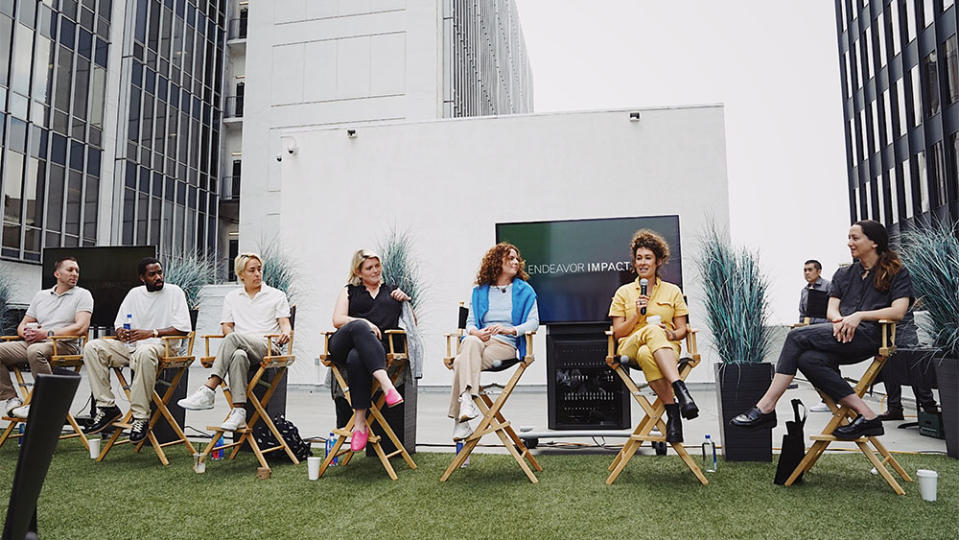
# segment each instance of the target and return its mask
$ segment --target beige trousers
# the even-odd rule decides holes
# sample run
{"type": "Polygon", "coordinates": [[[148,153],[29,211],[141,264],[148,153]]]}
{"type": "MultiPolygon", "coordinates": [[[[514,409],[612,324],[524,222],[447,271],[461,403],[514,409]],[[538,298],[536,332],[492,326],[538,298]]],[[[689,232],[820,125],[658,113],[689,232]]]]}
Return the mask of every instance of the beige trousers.
{"type": "MultiPolygon", "coordinates": [[[[45,341],[33,344],[28,344],[24,341],[12,341],[10,342],[0,343],[0,402],[17,396],[10,374],[9,367],[27,362],[34,377],[40,374],[52,374],[49,359],[53,354],[53,342],[45,341]]],[[[78,353],[76,345],[61,342],[58,346],[58,354],[74,354],[78,353]]]]}
{"type": "Polygon", "coordinates": [[[129,365],[134,372],[133,379],[130,385],[130,407],[134,419],[148,420],[150,416],[150,406],[155,385],[157,369],[160,359],[165,353],[164,344],[140,345],[134,351],[130,351],[125,343],[118,340],[96,339],[86,344],[83,354],[84,363],[89,375],[91,391],[98,407],[111,407],[116,405],[110,382],[110,368],[129,365]]]}
{"type": "Polygon", "coordinates": [[[453,378],[448,416],[456,419],[459,415],[459,398],[463,392],[469,390],[473,396],[477,395],[480,388],[480,375],[483,370],[492,367],[496,361],[508,360],[516,357],[516,348],[495,338],[491,338],[485,342],[475,336],[470,335],[463,340],[459,352],[453,362],[453,378]]]}
{"type": "Polygon", "coordinates": [[[232,332],[223,339],[218,349],[212,368],[211,374],[228,381],[233,403],[247,403],[247,382],[249,368],[252,362],[260,362],[267,353],[266,337],[250,334],[240,334],[236,332],[232,332]],[[230,374],[227,380],[226,374],[230,374]]]}

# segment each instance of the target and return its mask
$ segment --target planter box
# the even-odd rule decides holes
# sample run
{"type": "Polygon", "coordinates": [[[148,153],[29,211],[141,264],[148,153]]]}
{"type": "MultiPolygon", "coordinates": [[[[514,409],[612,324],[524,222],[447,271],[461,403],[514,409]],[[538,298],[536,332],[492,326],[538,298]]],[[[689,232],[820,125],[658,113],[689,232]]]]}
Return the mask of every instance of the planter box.
{"type": "Polygon", "coordinates": [[[934,361],[942,410],[942,418],[945,435],[947,451],[948,456],[959,459],[959,359],[951,358],[936,358],[934,361]]]}
{"type": "Polygon", "coordinates": [[[727,461],[772,461],[772,429],[746,429],[732,426],[728,423],[732,418],[754,406],[769,387],[773,373],[773,364],[761,363],[760,364],[732,365],[714,364],[715,375],[717,384],[717,398],[720,415],[720,430],[723,455],[727,461]]]}

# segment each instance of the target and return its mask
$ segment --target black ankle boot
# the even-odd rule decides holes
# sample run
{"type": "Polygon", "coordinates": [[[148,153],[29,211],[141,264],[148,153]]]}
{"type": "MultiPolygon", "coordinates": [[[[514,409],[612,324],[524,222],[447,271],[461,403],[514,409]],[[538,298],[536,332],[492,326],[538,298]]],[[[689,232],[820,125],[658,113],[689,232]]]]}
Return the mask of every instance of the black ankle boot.
{"type": "Polygon", "coordinates": [[[678,401],[682,416],[687,419],[693,419],[698,416],[699,410],[688,390],[685,384],[682,380],[678,380],[672,383],[672,387],[675,395],[678,401]]]}
{"type": "Polygon", "coordinates": [[[682,422],[679,404],[674,403],[665,405],[667,416],[666,430],[665,439],[667,443],[678,443],[683,442],[682,422]]]}

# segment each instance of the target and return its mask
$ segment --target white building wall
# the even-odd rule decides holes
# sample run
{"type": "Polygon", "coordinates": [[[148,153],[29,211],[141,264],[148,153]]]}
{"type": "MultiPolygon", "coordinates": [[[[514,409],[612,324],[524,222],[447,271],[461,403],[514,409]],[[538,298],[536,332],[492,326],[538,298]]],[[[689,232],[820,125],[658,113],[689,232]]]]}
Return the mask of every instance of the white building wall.
{"type": "MultiPolygon", "coordinates": [[[[295,140],[299,152],[269,165],[270,182],[279,191],[267,206],[258,199],[244,201],[242,236],[255,239],[275,224],[282,230],[280,241],[293,258],[299,272],[296,350],[298,360],[291,370],[291,384],[314,384],[323,382],[324,369],[313,362],[322,347],[322,331],[330,329],[334,299],[346,282],[350,258],[355,249],[375,246],[391,228],[412,233],[429,293],[418,313],[427,349],[424,385],[448,385],[450,376],[440,360],[445,353],[442,334],[453,329],[456,303],[468,299],[481,256],[495,241],[494,223],[505,222],[678,214],[680,218],[685,285],[694,321],[704,321],[701,287],[693,265],[699,251],[697,237],[711,215],[721,227],[728,225],[728,203],[722,106],[643,110],[640,122],[630,122],[628,110],[447,120],[357,127],[356,138],[348,138],[343,128],[298,128],[271,132],[267,146],[274,148],[295,140]]],[[[545,384],[545,333],[543,329],[536,338],[537,361],[523,381],[527,384],[545,384]]],[[[708,335],[699,340],[705,359],[714,359],[708,335]]],[[[712,380],[711,368],[695,370],[691,380],[712,380]]]]}

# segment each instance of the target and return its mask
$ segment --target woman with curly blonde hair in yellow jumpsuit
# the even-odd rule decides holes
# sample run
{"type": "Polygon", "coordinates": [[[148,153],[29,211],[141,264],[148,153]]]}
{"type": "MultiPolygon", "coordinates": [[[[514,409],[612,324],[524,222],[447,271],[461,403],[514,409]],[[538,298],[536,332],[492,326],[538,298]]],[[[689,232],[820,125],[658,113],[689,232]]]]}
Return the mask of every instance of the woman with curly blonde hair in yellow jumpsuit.
{"type": "Polygon", "coordinates": [[[680,342],[688,333],[687,323],[688,309],[680,288],[659,278],[659,270],[668,260],[670,255],[669,246],[663,237],[652,230],[642,229],[634,234],[630,250],[633,267],[637,275],[636,280],[620,287],[613,297],[609,312],[612,321],[614,337],[618,339],[618,354],[627,356],[632,364],[641,368],[649,385],[665,405],[667,418],[665,439],[670,443],[683,441],[681,416],[691,420],[698,416],[698,409],[683,381],[679,379],[678,365],[680,342]],[[642,289],[641,280],[648,282],[646,294],[642,289]],[[658,323],[648,321],[657,315],[661,319],[658,323]]]}

